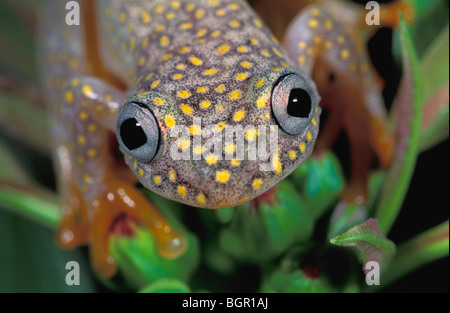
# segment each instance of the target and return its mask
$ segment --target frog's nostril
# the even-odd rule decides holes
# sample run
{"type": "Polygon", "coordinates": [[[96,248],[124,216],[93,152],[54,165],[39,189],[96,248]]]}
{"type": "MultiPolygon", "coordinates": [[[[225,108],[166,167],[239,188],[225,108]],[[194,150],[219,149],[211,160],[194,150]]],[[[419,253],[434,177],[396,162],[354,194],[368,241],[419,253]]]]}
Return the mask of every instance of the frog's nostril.
{"type": "Polygon", "coordinates": [[[129,150],[133,150],[139,148],[147,143],[147,138],[139,122],[134,118],[130,118],[125,120],[120,127],[120,136],[124,144],[129,150]]]}
{"type": "Polygon", "coordinates": [[[308,118],[310,113],[312,104],[311,102],[311,98],[308,93],[308,92],[302,89],[295,88],[291,90],[287,109],[287,113],[292,116],[302,118],[308,118]]]}

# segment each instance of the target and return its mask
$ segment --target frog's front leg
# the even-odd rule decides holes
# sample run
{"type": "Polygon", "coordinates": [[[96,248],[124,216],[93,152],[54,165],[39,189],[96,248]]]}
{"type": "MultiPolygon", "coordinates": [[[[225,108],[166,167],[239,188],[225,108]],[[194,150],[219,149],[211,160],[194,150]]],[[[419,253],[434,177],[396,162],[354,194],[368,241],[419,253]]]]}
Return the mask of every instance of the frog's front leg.
{"type": "Polygon", "coordinates": [[[345,201],[362,204],[366,198],[366,190],[367,178],[372,162],[372,149],[376,154],[382,166],[388,166],[392,155],[393,140],[392,136],[387,128],[386,115],[381,93],[381,85],[377,75],[371,66],[365,46],[355,31],[341,26],[326,8],[318,5],[314,5],[307,8],[296,18],[287,30],[284,41],[284,45],[291,58],[296,61],[301,69],[313,77],[323,100],[321,106],[329,112],[329,118],[320,134],[317,144],[318,149],[330,149],[341,128],[346,133],[349,140],[352,168],[348,186],[342,195],[345,201]]]}
{"type": "Polygon", "coordinates": [[[186,247],[186,241],[182,234],[178,233],[135,187],[135,183],[124,176],[112,154],[111,133],[114,129],[122,102],[125,97],[123,93],[100,80],[88,77],[73,78],[64,91],[65,103],[60,113],[66,123],[65,127],[70,130],[72,142],[60,144],[64,153],[57,154],[60,172],[60,178],[64,204],[63,217],[57,237],[60,244],[66,247],[72,247],[89,242],[91,246],[91,262],[96,272],[105,277],[111,277],[116,271],[115,263],[109,253],[108,244],[112,225],[116,217],[124,213],[132,216],[153,232],[161,255],[168,258],[173,258],[183,253],[186,247]]]}

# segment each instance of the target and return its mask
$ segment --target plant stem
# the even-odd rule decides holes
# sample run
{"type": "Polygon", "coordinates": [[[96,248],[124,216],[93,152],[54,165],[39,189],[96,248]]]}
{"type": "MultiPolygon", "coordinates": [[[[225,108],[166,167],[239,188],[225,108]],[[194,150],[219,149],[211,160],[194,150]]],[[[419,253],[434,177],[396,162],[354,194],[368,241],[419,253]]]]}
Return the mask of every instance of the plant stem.
{"type": "MultiPolygon", "coordinates": [[[[385,272],[381,274],[381,283],[380,287],[386,286],[418,268],[426,264],[427,264],[449,255],[449,220],[435,227],[428,230],[399,246],[397,252],[389,266],[385,272]]],[[[370,291],[374,291],[374,287],[370,287],[370,291]]]]}
{"type": "Polygon", "coordinates": [[[50,195],[42,189],[34,188],[30,190],[30,187],[27,187],[0,182],[0,204],[2,209],[6,209],[13,213],[22,215],[43,225],[50,228],[55,229],[60,218],[60,214],[58,202],[54,196],[50,195]]]}

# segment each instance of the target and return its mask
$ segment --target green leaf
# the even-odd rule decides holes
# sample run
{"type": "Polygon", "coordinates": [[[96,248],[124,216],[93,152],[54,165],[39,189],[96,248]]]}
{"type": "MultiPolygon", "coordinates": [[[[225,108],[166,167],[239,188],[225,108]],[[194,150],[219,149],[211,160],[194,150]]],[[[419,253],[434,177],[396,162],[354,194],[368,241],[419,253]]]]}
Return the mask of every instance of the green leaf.
{"type": "Polygon", "coordinates": [[[161,279],[166,278],[188,281],[198,265],[199,261],[199,247],[197,238],[191,233],[184,228],[172,212],[170,205],[172,202],[175,207],[179,205],[169,200],[158,197],[158,201],[153,202],[173,227],[185,235],[187,240],[187,251],[182,255],[174,259],[167,259],[159,255],[153,234],[148,230],[138,226],[134,226],[133,236],[129,237],[117,235],[113,236],[110,242],[110,250],[112,255],[116,260],[120,271],[126,283],[132,288],[139,289],[161,279]]]}
{"type": "Polygon", "coordinates": [[[314,226],[314,222],[308,206],[289,181],[285,180],[279,183],[274,189],[264,196],[265,201],[258,199],[244,205],[237,207],[232,223],[221,232],[220,239],[221,246],[228,252],[240,260],[249,260],[259,263],[266,262],[281,254],[287,247],[296,242],[306,241],[311,236],[314,226]]]}
{"type": "Polygon", "coordinates": [[[160,279],[149,285],[141,290],[140,289],[140,293],[190,293],[191,291],[189,287],[184,283],[178,280],[172,279],[160,279]]]}
{"type": "Polygon", "coordinates": [[[381,269],[384,269],[384,265],[392,258],[395,252],[395,247],[394,243],[387,239],[380,230],[378,223],[375,219],[370,219],[365,222],[352,228],[343,234],[335,237],[330,240],[332,244],[345,247],[356,247],[361,254],[365,271],[365,264],[370,261],[375,261],[379,263],[381,269]]]}
{"type": "Polygon", "coordinates": [[[383,276],[383,286],[387,286],[389,284],[420,267],[427,264],[449,255],[449,220],[425,232],[402,244],[398,248],[397,253],[391,262],[389,267],[383,276]]]}
{"type": "Polygon", "coordinates": [[[95,285],[87,258],[81,249],[66,251],[56,246],[53,239],[53,231],[44,227],[3,210],[0,203],[0,249],[1,253],[0,264],[0,293],[36,292],[95,292],[95,285]],[[68,261],[75,261],[79,263],[80,269],[80,285],[68,286],[65,279],[68,272],[65,267],[68,261]]]}
{"type": "Polygon", "coordinates": [[[449,27],[448,25],[435,40],[424,56],[421,61],[421,75],[423,78],[422,85],[424,93],[425,104],[424,108],[422,124],[421,149],[422,151],[432,147],[449,137],[449,27]]]}
{"type": "Polygon", "coordinates": [[[335,155],[330,151],[319,157],[311,157],[295,171],[293,173],[289,178],[294,181],[296,189],[300,190],[303,199],[308,205],[315,220],[319,219],[323,214],[338,198],[340,193],[344,186],[345,180],[342,173],[341,165],[335,155]]]}
{"type": "Polygon", "coordinates": [[[272,275],[269,280],[265,283],[261,291],[265,293],[273,292],[284,293],[327,293],[332,291],[326,282],[320,277],[312,277],[308,276],[305,272],[301,270],[297,270],[291,273],[287,273],[281,270],[276,270],[272,275]]]}
{"type": "Polygon", "coordinates": [[[399,93],[392,111],[392,119],[394,123],[396,145],[394,153],[394,159],[387,175],[375,216],[379,222],[380,227],[383,232],[387,233],[396,219],[409,185],[416,162],[419,150],[422,116],[423,103],[420,82],[421,80],[417,57],[405,22],[401,19],[401,27],[400,29],[403,53],[403,62],[404,74],[399,93]]]}

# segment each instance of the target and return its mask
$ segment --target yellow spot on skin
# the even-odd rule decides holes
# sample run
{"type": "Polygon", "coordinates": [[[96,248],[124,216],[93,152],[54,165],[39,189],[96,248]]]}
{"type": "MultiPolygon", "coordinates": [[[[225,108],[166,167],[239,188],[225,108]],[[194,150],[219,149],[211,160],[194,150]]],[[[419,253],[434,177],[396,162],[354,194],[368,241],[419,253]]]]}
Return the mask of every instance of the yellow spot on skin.
{"type": "Polygon", "coordinates": [[[262,52],[261,50],[261,55],[262,55],[266,57],[270,57],[270,53],[265,50],[263,50],[262,52]]]}
{"type": "Polygon", "coordinates": [[[198,93],[203,93],[207,92],[208,89],[205,87],[199,87],[197,90],[198,93]]]}
{"type": "Polygon", "coordinates": [[[266,103],[266,97],[263,96],[261,97],[256,101],[257,105],[258,108],[262,108],[265,107],[266,103]]]}
{"type": "Polygon", "coordinates": [[[170,181],[173,181],[171,182],[175,181],[176,177],[176,175],[174,171],[172,169],[169,173],[169,177],[170,181]]]}
{"type": "Polygon", "coordinates": [[[175,76],[174,74],[172,78],[175,80],[178,80],[182,78],[184,76],[181,74],[175,74],[175,76]]]}
{"type": "Polygon", "coordinates": [[[120,13],[119,16],[119,21],[123,23],[124,22],[126,18],[126,14],[124,13],[120,13]]]}
{"type": "Polygon", "coordinates": [[[238,10],[239,9],[239,5],[238,5],[234,3],[233,3],[229,5],[229,9],[235,11],[233,10],[238,10]]]}
{"type": "Polygon", "coordinates": [[[230,48],[230,46],[226,44],[222,45],[217,49],[218,54],[221,55],[222,55],[228,52],[230,48]]]}
{"type": "Polygon", "coordinates": [[[213,37],[218,37],[220,34],[220,32],[221,31],[217,30],[211,33],[212,38],[213,37]]]}
{"type": "Polygon", "coordinates": [[[207,31],[206,29],[202,29],[198,31],[197,34],[198,37],[201,37],[205,35],[207,31]]]}
{"type": "Polygon", "coordinates": [[[236,28],[240,26],[240,23],[238,21],[234,20],[233,20],[229,22],[229,24],[232,28],[236,28]]]}
{"type": "Polygon", "coordinates": [[[186,10],[189,12],[193,11],[195,7],[195,4],[191,3],[192,4],[188,4],[186,7],[186,10]]]}
{"type": "Polygon", "coordinates": [[[308,25],[309,27],[314,29],[318,27],[319,25],[319,23],[317,19],[310,19],[308,23],[308,25]]]}
{"type": "Polygon", "coordinates": [[[289,154],[290,159],[294,160],[296,157],[296,152],[294,151],[290,151],[289,154]]]}
{"type": "Polygon", "coordinates": [[[185,69],[186,65],[184,64],[180,64],[176,65],[176,68],[180,70],[181,70],[185,69]]]}
{"type": "Polygon", "coordinates": [[[166,19],[169,20],[173,20],[175,18],[175,14],[172,12],[170,12],[166,14],[166,19]]]}
{"type": "Polygon", "coordinates": [[[275,54],[280,57],[282,57],[282,53],[276,48],[274,48],[272,49],[275,54]]]}
{"type": "Polygon", "coordinates": [[[151,19],[149,13],[145,11],[143,11],[141,15],[142,21],[142,22],[146,24],[149,23],[150,23],[151,19]]]}
{"type": "Polygon", "coordinates": [[[180,2],[178,1],[172,1],[171,4],[172,8],[177,9],[180,7],[180,2]]]}
{"type": "Polygon", "coordinates": [[[333,45],[331,41],[326,41],[324,47],[325,45],[325,48],[329,50],[332,49],[333,45]]]}
{"type": "Polygon", "coordinates": [[[79,116],[80,120],[84,121],[88,118],[88,114],[84,111],[81,111],[79,114],[79,116]]]}
{"type": "Polygon", "coordinates": [[[186,194],[186,188],[183,186],[178,186],[178,194],[183,198],[185,198],[186,194]]]}
{"type": "Polygon", "coordinates": [[[350,56],[350,53],[348,49],[343,49],[345,50],[342,50],[340,55],[343,60],[347,60],[350,56]]]}
{"type": "Polygon", "coordinates": [[[260,179],[255,179],[252,184],[252,186],[254,190],[258,190],[263,185],[263,181],[260,179]]]}
{"type": "Polygon", "coordinates": [[[174,118],[170,115],[166,115],[165,119],[165,123],[167,127],[171,129],[172,128],[174,127],[176,123],[174,118]]]}
{"type": "Polygon", "coordinates": [[[216,15],[218,16],[222,16],[225,15],[226,12],[224,11],[226,10],[220,9],[216,11],[216,15]]]}
{"type": "Polygon", "coordinates": [[[258,89],[259,88],[262,87],[265,82],[266,82],[265,78],[261,78],[257,83],[256,85],[258,89]]]}
{"type": "Polygon", "coordinates": [[[200,127],[196,125],[193,125],[189,127],[190,134],[193,135],[197,135],[201,134],[201,129],[200,127]]]}
{"type": "Polygon", "coordinates": [[[194,148],[193,151],[194,154],[202,154],[203,152],[203,148],[202,146],[198,146],[194,148]]]}
{"type": "Polygon", "coordinates": [[[166,61],[170,59],[172,56],[172,54],[167,54],[162,57],[161,58],[162,61],[166,61]]]}
{"type": "Polygon", "coordinates": [[[157,97],[153,99],[153,102],[157,105],[164,105],[165,103],[166,102],[162,99],[163,98],[157,97]]]}
{"type": "Polygon", "coordinates": [[[158,5],[155,9],[155,13],[161,14],[164,10],[164,8],[160,5],[158,5]]]}
{"type": "Polygon", "coordinates": [[[133,168],[136,169],[137,167],[137,161],[134,161],[133,164],[133,168]]]}
{"type": "Polygon", "coordinates": [[[149,41],[148,38],[144,38],[144,39],[142,43],[142,48],[144,48],[145,49],[148,45],[149,41]]]}
{"type": "Polygon", "coordinates": [[[216,111],[218,112],[223,110],[223,104],[220,104],[216,105],[216,111]]]}
{"type": "Polygon", "coordinates": [[[97,150],[92,148],[87,151],[87,155],[89,158],[93,158],[97,156],[97,150]]]}
{"type": "Polygon", "coordinates": [[[201,192],[197,197],[197,201],[200,205],[204,205],[206,200],[205,201],[205,197],[201,192]]]}
{"type": "Polygon", "coordinates": [[[241,161],[236,159],[235,157],[232,161],[231,159],[231,165],[234,167],[238,167],[240,165],[241,161]]]}
{"type": "Polygon", "coordinates": [[[257,135],[258,135],[258,131],[256,129],[252,129],[248,131],[245,134],[245,139],[248,141],[253,141],[255,140],[257,135]]]}
{"type": "Polygon", "coordinates": [[[259,44],[259,40],[255,39],[256,38],[251,38],[250,41],[252,45],[258,45],[259,44]]]}
{"type": "Polygon", "coordinates": [[[234,91],[229,94],[229,98],[232,100],[240,99],[242,95],[242,92],[240,90],[236,90],[234,91]]]}
{"type": "Polygon", "coordinates": [[[130,40],[130,51],[134,51],[135,47],[136,39],[133,37],[131,37],[130,40]]]}
{"type": "Polygon", "coordinates": [[[186,46],[181,48],[180,47],[179,52],[183,54],[191,51],[191,48],[186,46]]]}
{"type": "Polygon", "coordinates": [[[161,81],[157,80],[155,81],[151,84],[151,88],[155,88],[161,83],[159,82],[161,81]]]}
{"type": "Polygon", "coordinates": [[[228,144],[224,147],[226,148],[224,149],[227,154],[231,154],[235,152],[236,150],[236,145],[232,144],[228,144]]]}
{"type": "Polygon", "coordinates": [[[91,184],[92,182],[92,177],[90,176],[91,175],[85,174],[83,176],[83,182],[86,184],[91,184]]]}
{"type": "Polygon", "coordinates": [[[279,154],[276,154],[273,159],[272,164],[273,168],[277,174],[280,174],[282,171],[282,166],[280,161],[279,154]]]}
{"type": "Polygon", "coordinates": [[[345,37],[341,36],[340,35],[337,39],[338,43],[342,45],[343,44],[345,43],[345,37]]]}
{"type": "Polygon", "coordinates": [[[209,165],[213,165],[217,163],[217,157],[214,155],[211,154],[209,155],[205,158],[206,163],[209,165]]]}
{"type": "Polygon", "coordinates": [[[250,62],[244,61],[242,63],[241,61],[241,66],[245,68],[251,68],[252,66],[252,64],[250,62]]]}
{"type": "Polygon", "coordinates": [[[180,25],[180,28],[184,30],[191,29],[193,27],[191,23],[184,23],[180,25]]]}
{"type": "Polygon", "coordinates": [[[82,135],[78,135],[77,138],[78,143],[81,145],[82,145],[86,144],[86,138],[82,135]]]}
{"type": "Polygon", "coordinates": [[[226,184],[229,180],[230,176],[230,172],[227,170],[224,170],[216,172],[216,181],[220,183],[226,184]]]}
{"type": "Polygon", "coordinates": [[[234,120],[234,121],[238,122],[242,120],[245,116],[246,112],[245,114],[245,111],[239,111],[235,113],[233,118],[234,120]]]}
{"type": "Polygon", "coordinates": [[[303,50],[304,49],[305,49],[307,45],[305,41],[300,41],[298,44],[299,49],[303,50]]]}
{"type": "Polygon", "coordinates": [[[260,20],[258,19],[254,19],[253,21],[255,25],[255,26],[260,27],[262,26],[262,24],[260,20]]]}
{"type": "Polygon", "coordinates": [[[238,81],[240,81],[245,80],[248,76],[248,74],[246,73],[241,73],[237,75],[235,79],[238,81]]]}
{"type": "Polygon", "coordinates": [[[65,98],[68,103],[72,103],[74,98],[74,95],[72,91],[67,91],[65,95],[65,98]]]}
{"type": "Polygon", "coordinates": [[[325,21],[325,28],[328,30],[332,30],[333,28],[333,22],[329,19],[325,21]]]}
{"type": "Polygon", "coordinates": [[[186,90],[181,90],[183,91],[178,91],[178,95],[177,93],[178,97],[179,97],[183,99],[189,98],[191,95],[190,91],[186,90]]]}
{"type": "Polygon", "coordinates": [[[222,85],[218,85],[215,90],[217,91],[215,92],[221,93],[225,91],[226,89],[225,85],[221,84],[222,85]]]}
{"type": "Polygon", "coordinates": [[[161,177],[159,176],[155,176],[154,179],[153,178],[155,184],[158,185],[161,183],[161,177]]]}
{"type": "Polygon", "coordinates": [[[84,85],[82,89],[82,92],[85,96],[89,97],[93,92],[93,91],[92,87],[88,85],[84,85]]]}
{"type": "Polygon", "coordinates": [[[201,73],[205,76],[211,76],[216,74],[216,72],[217,74],[219,70],[214,68],[211,69],[209,69],[202,72],[204,73],[201,73]]]}
{"type": "Polygon", "coordinates": [[[303,64],[301,65],[305,64],[306,60],[305,56],[302,55],[298,57],[298,60],[299,64],[303,64]]]}
{"type": "Polygon", "coordinates": [[[205,100],[201,102],[200,105],[203,109],[206,109],[210,107],[211,106],[211,102],[209,100],[205,100]]]}
{"type": "Polygon", "coordinates": [[[315,118],[312,119],[312,124],[315,126],[317,126],[317,122],[315,118]]]}
{"type": "Polygon", "coordinates": [[[93,124],[89,124],[88,126],[88,130],[91,134],[92,133],[96,132],[98,128],[97,125],[92,123],[93,124]]]}
{"type": "Polygon", "coordinates": [[[81,165],[82,165],[86,162],[85,161],[84,157],[80,156],[78,156],[77,159],[77,163],[81,165]]]}
{"type": "Polygon", "coordinates": [[[320,44],[322,42],[322,38],[319,36],[315,36],[313,39],[315,44],[320,44]]]}
{"type": "Polygon", "coordinates": [[[162,36],[160,40],[160,43],[162,47],[166,47],[168,46],[170,42],[168,37],[166,36],[162,36]]]}
{"type": "Polygon", "coordinates": [[[301,142],[299,146],[300,151],[303,153],[306,151],[306,147],[305,143],[301,142]]]}
{"type": "Polygon", "coordinates": [[[202,60],[196,57],[193,56],[189,58],[189,61],[194,65],[199,66],[203,64],[202,60]]]}
{"type": "Polygon", "coordinates": [[[218,131],[222,131],[226,126],[226,124],[224,123],[219,123],[215,126],[215,130],[218,131]]]}
{"type": "Polygon", "coordinates": [[[183,104],[181,105],[180,106],[181,110],[186,114],[188,115],[192,113],[193,110],[189,105],[183,104]]]}
{"type": "Polygon", "coordinates": [[[248,51],[247,47],[243,46],[239,46],[241,47],[238,47],[237,51],[240,53],[244,53],[248,52],[248,51]]]}
{"type": "Polygon", "coordinates": [[[200,19],[204,17],[205,13],[205,11],[201,9],[197,10],[195,13],[195,17],[198,19],[200,19]]]}
{"type": "Polygon", "coordinates": [[[307,134],[307,139],[309,142],[312,141],[312,135],[310,131],[308,131],[307,134]]]}
{"type": "Polygon", "coordinates": [[[145,61],[145,57],[141,57],[139,61],[139,65],[142,66],[144,65],[146,60],[145,61]]]}
{"type": "Polygon", "coordinates": [[[311,13],[313,17],[314,16],[316,17],[320,16],[321,12],[320,9],[316,8],[314,8],[311,13]]]}
{"type": "Polygon", "coordinates": [[[76,87],[77,86],[79,85],[80,81],[79,79],[73,79],[71,82],[72,86],[76,87]]]}
{"type": "Polygon", "coordinates": [[[165,30],[165,26],[163,25],[159,25],[156,27],[156,31],[159,32],[163,32],[165,30]]]}
{"type": "Polygon", "coordinates": [[[139,169],[138,172],[139,176],[141,176],[141,178],[144,174],[144,173],[143,169],[139,169]]]}

